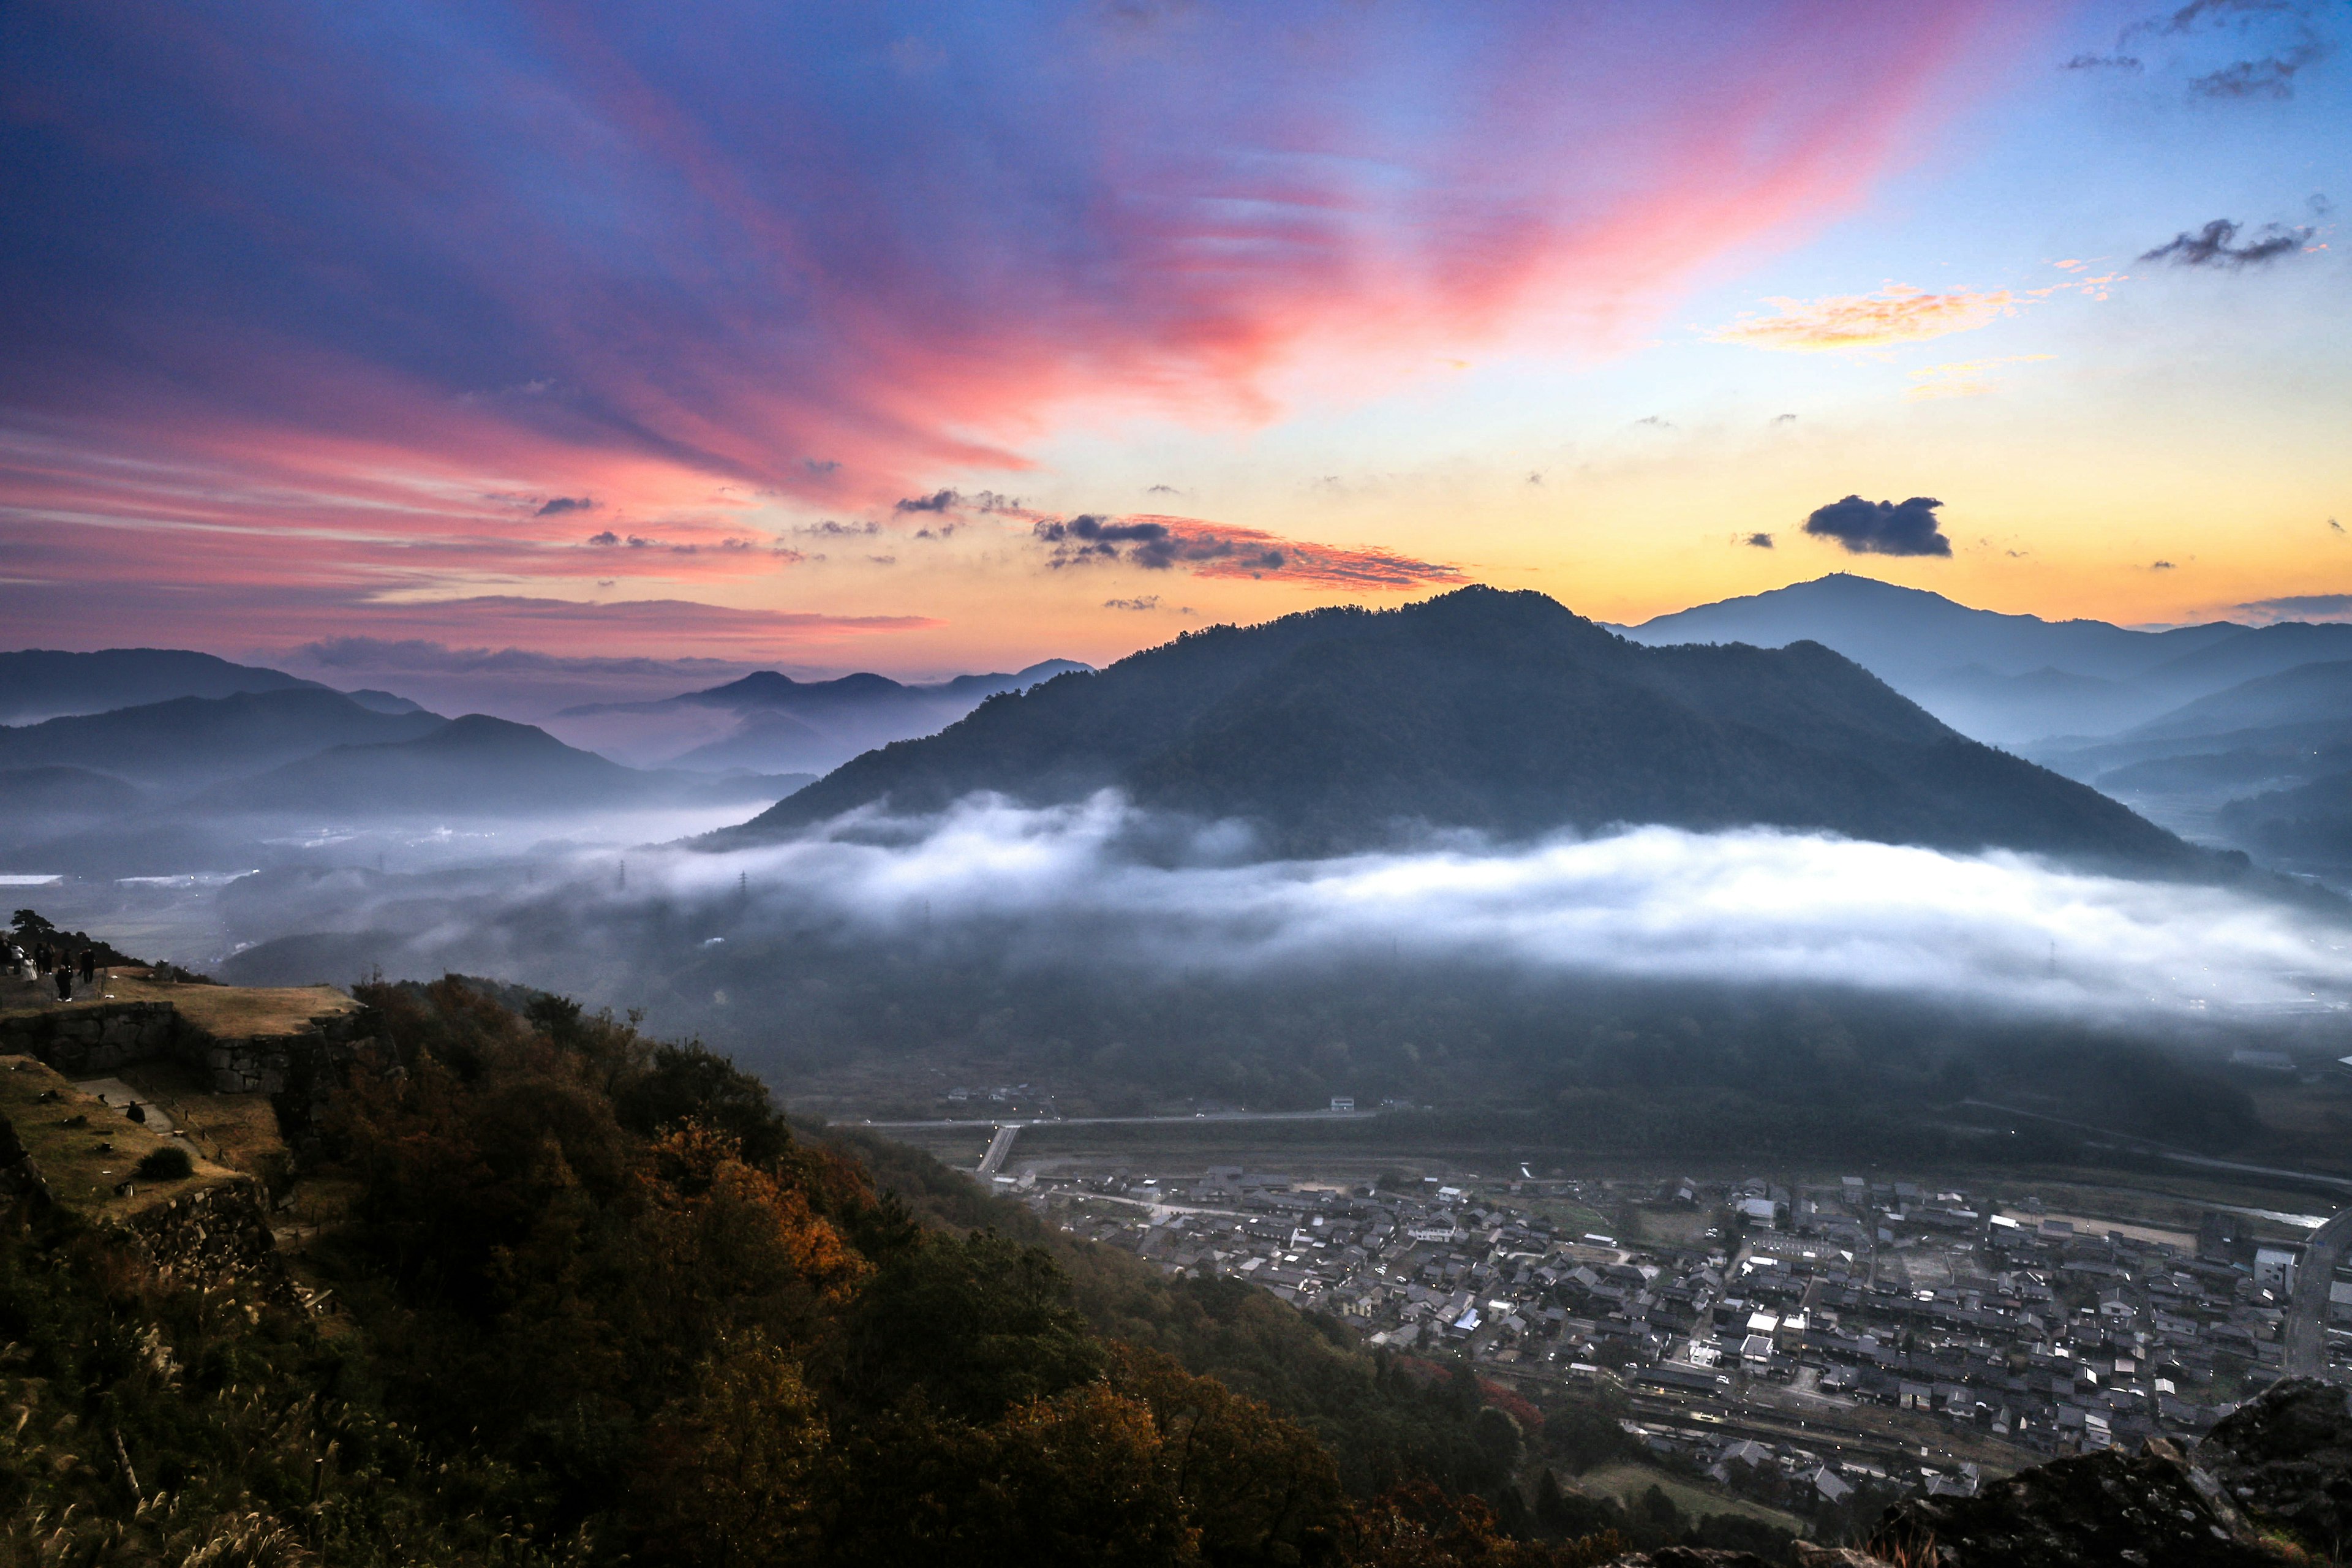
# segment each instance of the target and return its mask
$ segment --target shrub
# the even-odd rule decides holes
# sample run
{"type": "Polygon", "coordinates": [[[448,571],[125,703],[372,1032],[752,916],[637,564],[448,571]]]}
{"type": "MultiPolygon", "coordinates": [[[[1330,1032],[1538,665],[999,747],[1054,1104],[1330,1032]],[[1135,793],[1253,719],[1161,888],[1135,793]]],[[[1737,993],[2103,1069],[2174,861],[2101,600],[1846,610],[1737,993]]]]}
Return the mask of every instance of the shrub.
{"type": "Polygon", "coordinates": [[[193,1173],[192,1161],[186,1150],[174,1143],[158,1148],[142,1158],[136,1168],[137,1176],[150,1180],[163,1181],[185,1179],[193,1173]]]}

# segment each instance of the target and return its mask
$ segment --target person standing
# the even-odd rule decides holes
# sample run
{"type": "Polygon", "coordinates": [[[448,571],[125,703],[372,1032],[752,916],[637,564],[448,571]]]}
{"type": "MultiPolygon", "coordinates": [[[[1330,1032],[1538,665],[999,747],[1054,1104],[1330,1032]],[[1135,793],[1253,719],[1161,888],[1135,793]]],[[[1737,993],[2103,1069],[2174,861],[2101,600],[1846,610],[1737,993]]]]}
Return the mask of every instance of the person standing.
{"type": "Polygon", "coordinates": [[[93,984],[96,977],[96,953],[94,949],[84,948],[79,956],[80,979],[86,986],[93,984]]]}
{"type": "Polygon", "coordinates": [[[73,993],[73,979],[71,967],[61,962],[56,969],[54,976],[59,1001],[71,1001],[73,993]]]}

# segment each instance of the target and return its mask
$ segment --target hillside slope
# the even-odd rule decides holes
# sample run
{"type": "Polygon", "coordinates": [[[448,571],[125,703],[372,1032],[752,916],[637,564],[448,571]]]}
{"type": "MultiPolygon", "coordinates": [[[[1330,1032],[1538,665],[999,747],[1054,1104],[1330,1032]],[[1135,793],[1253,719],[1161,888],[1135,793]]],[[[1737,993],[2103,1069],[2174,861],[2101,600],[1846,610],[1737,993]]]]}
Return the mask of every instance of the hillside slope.
{"type": "Polygon", "coordinates": [[[1216,627],[1135,656],[1097,675],[1066,675],[1022,695],[996,698],[941,735],[868,752],[712,844],[754,843],[872,802],[919,812],[981,790],[1043,805],[1118,786],[1143,805],[1259,822],[1275,853],[1314,854],[1381,842],[1404,823],[1475,828],[1508,835],[1651,822],[1706,829],[1756,824],[1959,848],[1996,846],[2157,865],[2186,864],[2193,851],[2091,789],[1965,739],[1851,662],[1814,644],[1770,651],[1738,646],[1645,648],[1615,637],[1540,595],[1472,587],[1397,610],[1322,609],[1249,628],[1216,627]]]}

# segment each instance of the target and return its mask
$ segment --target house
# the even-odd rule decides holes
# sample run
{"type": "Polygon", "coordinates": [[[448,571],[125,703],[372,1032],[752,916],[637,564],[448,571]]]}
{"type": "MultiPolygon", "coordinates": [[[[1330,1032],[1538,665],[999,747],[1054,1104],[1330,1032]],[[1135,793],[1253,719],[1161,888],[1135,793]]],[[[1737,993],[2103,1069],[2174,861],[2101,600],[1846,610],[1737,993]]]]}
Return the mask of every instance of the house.
{"type": "Polygon", "coordinates": [[[2254,1258],[2254,1278],[2257,1284],[2280,1295],[2291,1292],[2300,1256],[2299,1250],[2284,1247],[2258,1246],[2254,1258]]]}

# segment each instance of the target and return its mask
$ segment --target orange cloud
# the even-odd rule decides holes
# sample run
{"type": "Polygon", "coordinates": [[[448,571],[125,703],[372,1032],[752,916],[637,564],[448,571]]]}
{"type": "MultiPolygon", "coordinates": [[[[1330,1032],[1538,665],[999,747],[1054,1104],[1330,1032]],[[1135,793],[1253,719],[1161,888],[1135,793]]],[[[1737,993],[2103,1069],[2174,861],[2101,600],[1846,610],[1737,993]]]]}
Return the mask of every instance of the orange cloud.
{"type": "Polygon", "coordinates": [[[1889,284],[1874,294],[1834,296],[1810,300],[1774,297],[1765,301],[1777,309],[1771,315],[1747,315],[1710,334],[1711,341],[1780,351],[1813,352],[1874,348],[1979,329],[2016,311],[2016,297],[2008,289],[1982,292],[1963,289],[1934,293],[1906,285],[1889,284]]]}

